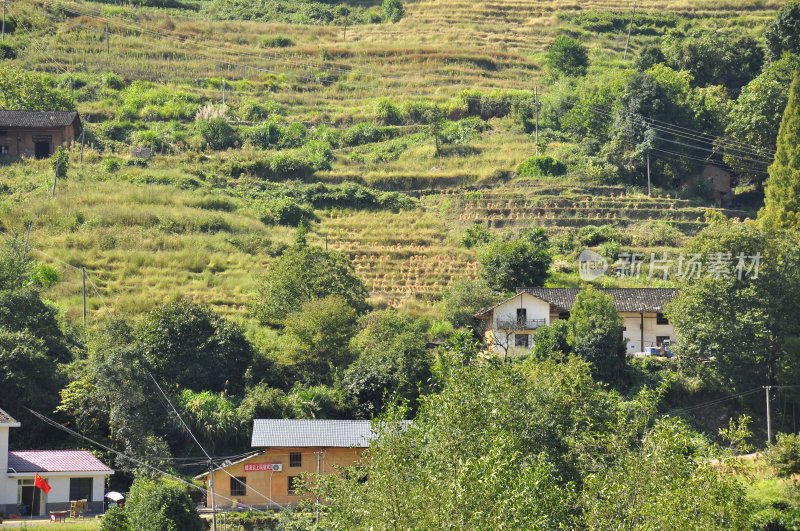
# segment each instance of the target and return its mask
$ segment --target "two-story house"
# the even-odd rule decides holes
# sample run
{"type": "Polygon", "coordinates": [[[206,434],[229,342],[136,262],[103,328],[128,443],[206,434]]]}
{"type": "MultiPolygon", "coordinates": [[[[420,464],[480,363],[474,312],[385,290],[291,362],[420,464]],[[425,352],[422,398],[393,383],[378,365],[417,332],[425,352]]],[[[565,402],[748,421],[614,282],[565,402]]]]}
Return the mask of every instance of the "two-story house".
{"type": "MultiPolygon", "coordinates": [[[[475,318],[484,322],[485,342],[498,353],[507,353],[532,347],[535,333],[538,328],[559,319],[567,319],[580,288],[526,288],[518,290],[517,294],[475,315],[475,318]]],[[[627,344],[627,352],[631,354],[644,351],[645,347],[661,346],[663,342],[674,338],[674,328],[663,313],[665,305],[677,296],[677,290],[670,288],[615,288],[598,290],[611,296],[615,306],[623,320],[623,337],[627,344]]]]}

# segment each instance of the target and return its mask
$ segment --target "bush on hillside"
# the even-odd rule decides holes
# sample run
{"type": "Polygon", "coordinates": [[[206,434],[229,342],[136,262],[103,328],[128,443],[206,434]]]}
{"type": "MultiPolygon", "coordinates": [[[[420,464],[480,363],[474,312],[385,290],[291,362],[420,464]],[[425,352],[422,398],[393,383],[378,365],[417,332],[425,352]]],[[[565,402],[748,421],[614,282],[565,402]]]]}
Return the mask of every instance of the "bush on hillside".
{"type": "Polygon", "coordinates": [[[585,75],[589,64],[588,51],[586,47],[577,40],[564,35],[559,35],[551,44],[547,51],[546,58],[547,65],[553,72],[570,76],[580,76],[585,75]]]}
{"type": "Polygon", "coordinates": [[[604,225],[600,226],[588,225],[579,229],[577,233],[577,238],[580,243],[586,246],[594,246],[611,241],[620,241],[621,237],[618,229],[612,225],[604,225]]]}
{"type": "Polygon", "coordinates": [[[239,140],[238,136],[232,126],[223,118],[212,118],[210,119],[203,119],[196,121],[195,126],[197,131],[201,137],[204,144],[209,148],[215,150],[224,150],[235,146],[239,140]]]}
{"type": "Polygon", "coordinates": [[[185,487],[177,482],[162,479],[152,480],[145,477],[139,477],[134,481],[127,498],[124,511],[126,519],[117,518],[117,521],[127,520],[127,529],[141,531],[151,531],[172,529],[184,531],[203,531],[205,528],[185,487]]]}
{"type": "Polygon", "coordinates": [[[384,19],[388,22],[396,23],[405,15],[405,9],[402,0],[383,0],[382,6],[384,14],[384,19]]]}
{"type": "Polygon", "coordinates": [[[268,200],[265,204],[264,209],[264,213],[261,217],[262,222],[268,225],[298,226],[301,222],[316,221],[317,218],[313,211],[308,205],[300,203],[287,197],[281,197],[268,200]]]}
{"type": "Polygon", "coordinates": [[[389,98],[382,98],[377,101],[375,108],[375,118],[378,123],[384,125],[400,125],[404,121],[402,112],[398,108],[389,98]]]}
{"type": "Polygon", "coordinates": [[[0,60],[9,59],[15,59],[17,55],[14,47],[7,43],[0,43],[0,60]]]}
{"type": "Polygon", "coordinates": [[[259,46],[267,48],[282,48],[289,47],[295,45],[291,38],[283,35],[274,35],[272,36],[266,36],[259,39],[259,46]]]}
{"type": "Polygon", "coordinates": [[[345,146],[354,146],[377,142],[391,138],[395,136],[395,130],[390,127],[383,127],[364,122],[355,125],[342,132],[341,137],[341,143],[345,146]]]}
{"type": "Polygon", "coordinates": [[[487,244],[493,240],[493,236],[487,227],[482,224],[476,223],[465,229],[461,236],[460,241],[461,245],[467,248],[472,248],[487,244]]]}
{"type": "Polygon", "coordinates": [[[786,477],[800,473],[800,435],[779,433],[776,438],[776,442],[767,449],[766,458],[769,465],[775,468],[779,476],[786,477]]]}
{"type": "Polygon", "coordinates": [[[553,157],[544,155],[534,156],[526,160],[517,167],[517,174],[522,177],[538,177],[561,176],[566,174],[567,168],[565,164],[559,160],[553,157]]]}

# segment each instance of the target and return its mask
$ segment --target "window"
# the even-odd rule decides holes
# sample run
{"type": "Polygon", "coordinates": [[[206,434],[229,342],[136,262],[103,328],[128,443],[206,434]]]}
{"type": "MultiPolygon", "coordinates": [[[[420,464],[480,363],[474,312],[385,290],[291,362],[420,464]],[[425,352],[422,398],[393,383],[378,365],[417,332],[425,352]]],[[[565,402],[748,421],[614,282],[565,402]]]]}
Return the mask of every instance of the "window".
{"type": "Polygon", "coordinates": [[[669,320],[665,317],[663,313],[657,313],[656,318],[656,324],[661,325],[667,325],[669,324],[669,320]]]}
{"type": "Polygon", "coordinates": [[[300,486],[300,476],[288,476],[288,485],[287,494],[294,495],[300,486]]]}
{"type": "Polygon", "coordinates": [[[525,348],[529,347],[530,343],[530,334],[515,334],[515,347],[521,347],[525,348]]]}
{"type": "Polygon", "coordinates": [[[299,452],[290,452],[289,459],[289,467],[298,467],[302,466],[302,454],[299,452]]]}
{"type": "Polygon", "coordinates": [[[246,477],[230,477],[230,492],[231,496],[246,496],[246,477]]]}
{"type": "Polygon", "coordinates": [[[92,485],[93,481],[92,478],[70,478],[70,500],[83,500],[92,501],[92,485]]]}
{"type": "Polygon", "coordinates": [[[0,145],[0,156],[7,155],[9,154],[9,150],[8,146],[2,145],[0,145]]]}
{"type": "Polygon", "coordinates": [[[525,327],[527,323],[527,309],[523,308],[518,308],[520,309],[516,309],[516,321],[518,326],[525,327]]]}
{"type": "Polygon", "coordinates": [[[564,320],[568,320],[570,317],[570,312],[561,312],[558,314],[558,318],[564,320]]]}

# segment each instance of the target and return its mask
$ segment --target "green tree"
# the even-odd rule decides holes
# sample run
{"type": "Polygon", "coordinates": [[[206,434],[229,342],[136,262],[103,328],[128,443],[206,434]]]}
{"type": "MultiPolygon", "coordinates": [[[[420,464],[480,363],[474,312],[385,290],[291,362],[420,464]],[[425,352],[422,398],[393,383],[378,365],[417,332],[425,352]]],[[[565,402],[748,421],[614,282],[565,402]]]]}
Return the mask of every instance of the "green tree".
{"type": "Polygon", "coordinates": [[[227,390],[233,394],[242,390],[244,374],[253,356],[251,347],[240,326],[214,314],[209,308],[183,300],[179,300],[159,307],[147,313],[134,329],[133,335],[148,368],[160,382],[198,391],[207,390],[217,392],[227,390]]]}
{"type": "Polygon", "coordinates": [[[772,60],[777,60],[786,52],[796,54],[800,54],[800,2],[793,0],[783,5],[779,11],[776,17],[769,25],[764,35],[768,56],[772,60]]]}
{"type": "Polygon", "coordinates": [[[356,331],[357,314],[341,296],[333,295],[318,299],[313,299],[306,302],[299,311],[288,315],[285,321],[284,335],[290,343],[296,344],[296,349],[289,348],[282,358],[284,369],[290,379],[294,381],[301,381],[308,384],[330,384],[336,371],[344,368],[352,361],[353,357],[349,348],[349,343],[356,331]]]}
{"type": "Polygon", "coordinates": [[[130,529],[140,531],[203,531],[205,528],[184,485],[171,480],[159,479],[153,480],[143,477],[139,477],[134,482],[128,494],[124,511],[130,529]]]}
{"type": "Polygon", "coordinates": [[[405,13],[405,9],[402,0],[384,0],[382,5],[384,14],[384,18],[386,21],[395,23],[401,20],[405,13]]]}
{"type": "Polygon", "coordinates": [[[340,385],[348,401],[354,404],[356,412],[362,417],[371,418],[384,409],[386,402],[393,400],[407,400],[413,406],[430,377],[430,359],[426,347],[426,325],[422,320],[416,319],[392,309],[372,312],[363,318],[360,331],[354,338],[351,345],[353,351],[359,353],[358,358],[345,371],[340,385]]]}
{"type": "Polygon", "coordinates": [[[366,310],[368,292],[362,281],[355,274],[352,266],[345,256],[338,253],[325,251],[315,247],[303,245],[295,245],[270,264],[258,287],[258,296],[252,307],[253,314],[261,323],[275,325],[282,324],[286,317],[295,311],[308,301],[323,298],[330,295],[337,295],[346,301],[347,305],[360,314],[366,310]]]}
{"type": "Polygon", "coordinates": [[[552,260],[546,238],[542,239],[538,236],[531,238],[525,236],[515,237],[507,232],[502,238],[479,249],[478,258],[482,268],[480,274],[489,287],[498,291],[510,292],[517,288],[525,287],[542,286],[547,277],[548,269],[552,260]]]}
{"type": "Polygon", "coordinates": [[[559,35],[551,44],[548,48],[546,55],[546,61],[547,65],[553,72],[573,76],[580,76],[585,75],[589,63],[588,52],[586,47],[577,40],[564,35],[559,35]]]}
{"type": "Polygon", "coordinates": [[[572,352],[591,363],[597,376],[604,381],[618,381],[625,363],[625,346],[623,340],[623,322],[616,309],[612,297],[591,287],[579,293],[570,312],[567,342],[572,352]]]}
{"type": "Polygon", "coordinates": [[[699,30],[685,35],[677,33],[668,35],[664,40],[662,46],[666,64],[676,70],[684,70],[690,72],[697,86],[721,85],[737,91],[756,76],[760,70],[764,59],[762,50],[754,39],[746,35],[738,34],[728,34],[703,30],[699,30]]]}
{"type": "Polygon", "coordinates": [[[775,233],[766,231],[753,223],[736,223],[725,220],[715,220],[687,245],[686,254],[699,254],[706,262],[715,260],[727,265],[727,272],[684,281],[678,298],[668,308],[668,316],[675,326],[682,370],[695,375],[713,356],[715,368],[724,386],[736,391],[750,390],[756,382],[774,386],[776,382],[787,382],[795,378],[799,352],[791,340],[800,333],[800,258],[796,256],[797,236],[790,233],[775,233]]]}
{"type": "Polygon", "coordinates": [[[14,67],[0,67],[0,108],[16,110],[49,110],[66,111],[74,109],[75,105],[68,91],[58,87],[54,79],[48,75],[24,70],[14,67]]]}
{"type": "Polygon", "coordinates": [[[569,321],[561,319],[553,321],[550,325],[541,327],[536,331],[532,352],[532,358],[536,360],[544,360],[554,358],[560,359],[570,353],[570,347],[567,339],[570,330],[569,321]]]}
{"type": "Polygon", "coordinates": [[[213,393],[208,391],[196,392],[185,388],[179,395],[176,406],[188,423],[194,434],[210,445],[211,454],[222,448],[228,448],[235,450],[237,442],[242,441],[242,420],[239,415],[232,399],[223,393],[213,393]]]}
{"type": "Polygon", "coordinates": [[[769,169],[769,177],[765,185],[765,205],[759,216],[767,227],[782,228],[800,228],[800,75],[797,75],[791,86],[789,100],[782,119],[777,144],[777,149],[775,160],[769,169]]]}
{"type": "Polygon", "coordinates": [[[777,141],[780,123],[789,99],[789,88],[800,65],[800,56],[788,55],[768,65],[761,74],[745,86],[731,109],[725,134],[735,144],[726,149],[724,161],[733,168],[743,181],[754,182],[760,186],[765,178],[765,171],[772,160],[777,141]],[[750,153],[743,153],[740,146],[749,146],[750,153]]]}
{"type": "Polygon", "coordinates": [[[473,316],[478,312],[491,306],[499,301],[498,294],[491,290],[485,281],[480,279],[472,280],[467,279],[457,281],[444,291],[441,305],[442,317],[451,323],[454,328],[468,327],[480,335],[481,328],[473,316]]]}

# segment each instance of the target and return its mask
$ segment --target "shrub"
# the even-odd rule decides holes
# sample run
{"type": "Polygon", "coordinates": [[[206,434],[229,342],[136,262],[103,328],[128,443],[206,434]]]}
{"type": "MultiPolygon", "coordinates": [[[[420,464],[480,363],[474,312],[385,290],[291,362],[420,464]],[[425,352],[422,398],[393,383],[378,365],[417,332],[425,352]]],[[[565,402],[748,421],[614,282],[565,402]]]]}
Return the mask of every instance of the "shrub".
{"type": "Polygon", "coordinates": [[[519,165],[517,169],[517,174],[522,177],[534,177],[561,176],[567,173],[567,168],[565,164],[559,160],[553,157],[545,155],[540,155],[531,157],[519,165]]]}
{"type": "Polygon", "coordinates": [[[273,101],[262,102],[251,99],[245,99],[239,106],[236,114],[239,119],[246,121],[262,121],[280,113],[280,108],[278,104],[273,101]]]}
{"type": "Polygon", "coordinates": [[[783,434],[779,433],[776,438],[776,442],[767,449],[766,458],[769,465],[775,468],[778,475],[784,477],[788,477],[794,474],[800,473],[800,436],[795,434],[783,434]]]}
{"type": "Polygon", "coordinates": [[[664,221],[652,220],[638,223],[629,230],[630,240],[633,245],[642,247],[663,246],[679,246],[683,239],[683,234],[676,228],[664,221]]]}
{"type": "Polygon", "coordinates": [[[227,121],[223,118],[213,118],[209,119],[201,119],[196,122],[196,128],[206,146],[214,150],[223,150],[234,146],[238,141],[237,134],[227,121]]]}
{"type": "Polygon", "coordinates": [[[384,14],[384,18],[386,21],[396,23],[404,16],[405,12],[402,0],[384,0],[382,5],[384,14]]]}
{"type": "Polygon", "coordinates": [[[315,221],[317,218],[313,211],[308,205],[299,203],[292,199],[285,197],[268,200],[265,205],[265,211],[261,218],[262,222],[269,225],[274,225],[297,226],[304,221],[315,221]]]}
{"type": "Polygon", "coordinates": [[[489,243],[493,240],[493,236],[489,229],[483,225],[476,223],[465,229],[461,236],[460,242],[464,247],[469,248],[479,247],[480,246],[489,243]]]}
{"type": "Polygon", "coordinates": [[[605,225],[601,226],[587,225],[579,229],[577,235],[578,241],[582,244],[588,246],[594,246],[611,241],[620,241],[620,234],[617,228],[612,225],[605,225]]]}
{"type": "Polygon", "coordinates": [[[355,125],[344,131],[341,136],[341,141],[344,146],[354,146],[377,142],[390,138],[394,135],[394,130],[387,127],[380,127],[369,123],[363,122],[355,125]]]}
{"type": "Polygon", "coordinates": [[[547,51],[546,58],[546,62],[549,68],[554,72],[571,76],[576,76],[585,75],[589,62],[587,48],[577,40],[560,34],[551,44],[547,51]]]}
{"type": "Polygon", "coordinates": [[[443,125],[439,134],[441,142],[447,144],[465,144],[475,139],[481,132],[485,131],[488,127],[484,121],[477,117],[472,117],[454,122],[448,122],[443,125]]]}
{"type": "Polygon", "coordinates": [[[151,480],[144,477],[138,477],[134,482],[130,490],[124,511],[130,529],[149,531],[172,529],[184,531],[203,531],[205,527],[202,522],[184,486],[174,481],[162,480],[151,480]]]}
{"type": "Polygon", "coordinates": [[[101,165],[104,170],[109,173],[113,173],[119,170],[121,166],[121,160],[116,157],[108,157],[101,162],[101,165]]]}
{"type": "Polygon", "coordinates": [[[112,507],[104,514],[101,520],[99,529],[102,531],[125,531],[130,529],[126,513],[121,507],[112,507]]]}
{"type": "Polygon", "coordinates": [[[4,43],[0,43],[0,60],[7,59],[14,59],[17,55],[15,50],[10,44],[4,43]]]}
{"type": "Polygon", "coordinates": [[[275,35],[273,36],[268,36],[262,37],[259,41],[259,46],[267,48],[283,48],[293,46],[294,42],[289,37],[282,35],[275,35]]]}
{"type": "Polygon", "coordinates": [[[376,104],[375,109],[375,116],[378,123],[385,125],[398,125],[403,123],[403,115],[394,103],[393,103],[387,98],[380,98],[376,104]]]}
{"type": "Polygon", "coordinates": [[[123,79],[117,74],[112,72],[106,72],[101,75],[101,82],[104,87],[115,90],[121,90],[125,87],[125,83],[123,79]]]}
{"type": "Polygon", "coordinates": [[[528,112],[533,107],[535,99],[532,91],[510,90],[496,90],[488,92],[483,92],[479,90],[471,89],[462,91],[456,103],[461,106],[457,110],[446,110],[445,114],[449,116],[462,112],[470,116],[477,116],[485,120],[492,118],[504,117],[513,114],[528,112]]]}

